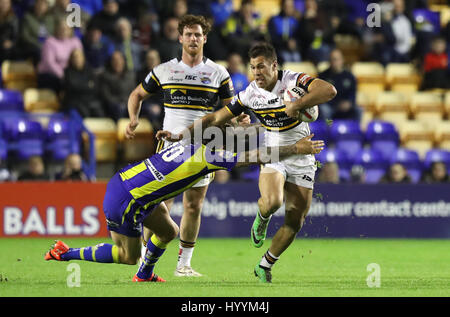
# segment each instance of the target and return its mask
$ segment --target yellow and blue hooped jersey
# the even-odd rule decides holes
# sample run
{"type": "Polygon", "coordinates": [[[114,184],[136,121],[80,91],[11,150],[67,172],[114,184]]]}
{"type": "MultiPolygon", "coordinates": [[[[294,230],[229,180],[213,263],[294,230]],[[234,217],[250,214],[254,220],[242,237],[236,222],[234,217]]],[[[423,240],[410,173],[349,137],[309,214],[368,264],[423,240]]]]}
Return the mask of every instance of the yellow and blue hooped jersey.
{"type": "Polygon", "coordinates": [[[178,142],[155,154],[149,158],[137,163],[129,165],[119,171],[122,184],[128,192],[132,195],[133,199],[130,204],[136,203],[145,210],[154,205],[158,204],[163,201],[176,196],[192,186],[200,179],[207,174],[219,170],[230,170],[236,165],[238,158],[238,154],[225,151],[212,151],[202,144],[183,144],[178,142]]]}

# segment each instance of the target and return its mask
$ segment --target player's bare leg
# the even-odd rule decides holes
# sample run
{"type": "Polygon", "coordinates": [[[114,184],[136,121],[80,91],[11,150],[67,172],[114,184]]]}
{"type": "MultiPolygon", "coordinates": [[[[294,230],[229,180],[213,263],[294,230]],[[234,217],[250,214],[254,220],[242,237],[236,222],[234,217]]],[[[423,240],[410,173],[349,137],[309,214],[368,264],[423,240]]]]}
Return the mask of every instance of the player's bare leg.
{"type": "MultiPolygon", "coordinates": [[[[139,261],[139,265],[141,265],[145,257],[147,244],[153,233],[149,228],[143,225],[141,239],[142,244],[141,251],[141,256],[139,261]]],[[[174,198],[172,198],[165,201],[164,202],[166,208],[170,211],[174,201],[174,198]]]]}
{"type": "Polygon", "coordinates": [[[180,247],[176,271],[173,273],[177,276],[193,276],[197,277],[202,275],[201,274],[193,270],[190,263],[195,245],[198,236],[201,220],[201,212],[208,186],[201,187],[193,187],[184,192],[183,197],[183,204],[184,210],[180,224],[180,247]]]}
{"type": "Polygon", "coordinates": [[[272,267],[282,254],[294,240],[297,234],[301,230],[312,200],[312,189],[307,188],[287,182],[285,187],[286,191],[286,199],[285,218],[284,223],[275,235],[269,248],[255,268],[255,275],[257,275],[262,282],[271,282],[271,269],[272,267]]]}
{"type": "Polygon", "coordinates": [[[266,235],[267,227],[272,214],[274,213],[282,206],[284,197],[284,189],[285,178],[281,173],[274,169],[265,167],[261,171],[259,181],[259,188],[261,195],[258,201],[259,212],[256,216],[251,229],[251,239],[254,246],[259,248],[263,245],[266,235]]]}

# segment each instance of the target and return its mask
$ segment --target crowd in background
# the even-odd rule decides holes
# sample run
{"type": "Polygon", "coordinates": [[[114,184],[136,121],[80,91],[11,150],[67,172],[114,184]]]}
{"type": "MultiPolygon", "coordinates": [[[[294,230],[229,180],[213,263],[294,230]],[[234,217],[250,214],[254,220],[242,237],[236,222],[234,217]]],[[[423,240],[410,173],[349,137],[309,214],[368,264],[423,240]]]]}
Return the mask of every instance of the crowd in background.
{"type": "MultiPolygon", "coordinates": [[[[336,86],[338,94],[329,104],[320,106],[321,119],[361,119],[361,110],[356,103],[357,81],[347,67],[342,51],[336,49],[335,34],[350,34],[364,44],[365,52],[360,60],[377,61],[385,65],[394,62],[406,62],[415,64],[424,76],[422,89],[435,88],[450,88],[448,57],[450,50],[450,23],[435,32],[426,22],[413,18],[414,9],[428,9],[427,0],[399,0],[377,1],[355,0],[283,0],[279,2],[279,13],[264,21],[251,0],[242,0],[239,9],[234,12],[232,0],[55,0],[0,0],[0,62],[9,59],[32,59],[38,73],[38,88],[51,88],[59,95],[63,112],[74,108],[84,117],[109,117],[115,120],[128,115],[126,106],[129,94],[155,66],[180,55],[181,45],[178,40],[178,19],[188,13],[206,16],[213,26],[205,47],[205,56],[213,60],[226,60],[237,93],[248,85],[246,70],[247,52],[250,46],[257,41],[264,40],[272,42],[277,50],[279,63],[309,61],[316,64],[328,60],[331,67],[318,75],[336,86]],[[378,1],[382,9],[380,27],[369,27],[366,22],[368,14],[367,4],[378,1]],[[82,7],[80,27],[70,27],[67,22],[72,11],[65,10],[72,1],[82,7]]],[[[155,130],[161,128],[164,112],[160,97],[155,95],[144,102],[142,115],[150,120],[155,130]]],[[[325,168],[318,180],[336,182],[336,166],[325,168]],[[321,175],[334,175],[328,180],[321,175]]],[[[383,181],[408,181],[393,166],[383,181]]],[[[39,168],[39,162],[30,162],[30,170],[39,168]]],[[[433,180],[437,174],[432,169],[427,179],[433,180]]]]}

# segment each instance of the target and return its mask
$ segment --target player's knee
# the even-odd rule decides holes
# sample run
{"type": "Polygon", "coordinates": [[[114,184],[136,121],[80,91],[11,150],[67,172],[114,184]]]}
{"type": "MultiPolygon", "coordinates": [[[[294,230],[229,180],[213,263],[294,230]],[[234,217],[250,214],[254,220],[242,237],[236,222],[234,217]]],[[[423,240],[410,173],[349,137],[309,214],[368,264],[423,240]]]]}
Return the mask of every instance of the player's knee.
{"type": "Polygon", "coordinates": [[[184,212],[188,213],[192,215],[199,215],[203,205],[202,201],[189,201],[184,204],[184,212]]]}
{"type": "Polygon", "coordinates": [[[271,213],[273,213],[277,211],[283,204],[283,198],[278,196],[279,195],[272,195],[274,196],[270,196],[265,199],[266,207],[267,210],[271,213]]]}
{"type": "Polygon", "coordinates": [[[120,263],[125,264],[131,265],[135,265],[138,263],[140,255],[141,254],[137,253],[134,254],[124,249],[119,249],[119,255],[120,263]]]}

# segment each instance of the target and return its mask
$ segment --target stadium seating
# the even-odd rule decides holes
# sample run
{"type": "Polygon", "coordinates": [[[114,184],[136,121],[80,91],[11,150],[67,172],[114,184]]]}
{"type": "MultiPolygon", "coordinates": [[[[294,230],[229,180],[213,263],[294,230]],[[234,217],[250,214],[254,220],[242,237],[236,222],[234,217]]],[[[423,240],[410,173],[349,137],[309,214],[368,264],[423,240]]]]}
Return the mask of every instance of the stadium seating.
{"type": "Polygon", "coordinates": [[[329,143],[330,139],[329,128],[327,124],[324,120],[316,120],[318,121],[311,122],[308,124],[312,133],[314,133],[314,139],[317,140],[322,140],[327,144],[329,143]]]}
{"type": "Polygon", "coordinates": [[[330,128],[330,134],[331,138],[334,142],[337,149],[345,152],[350,160],[354,159],[356,153],[362,149],[364,138],[364,136],[357,121],[347,120],[335,120],[330,128]]]}
{"type": "Polygon", "coordinates": [[[47,144],[46,148],[49,153],[50,157],[54,161],[63,161],[69,154],[76,153],[80,153],[80,129],[76,127],[75,123],[66,118],[58,115],[55,115],[50,118],[46,131],[46,138],[47,144]]]}
{"type": "Polygon", "coordinates": [[[443,119],[444,112],[444,108],[441,94],[435,93],[421,92],[413,94],[410,101],[410,108],[414,118],[421,121],[426,122],[432,122],[435,124],[443,119]]]}
{"type": "Polygon", "coordinates": [[[426,152],[426,153],[424,161],[424,165],[426,169],[429,169],[432,163],[435,162],[443,162],[447,166],[447,170],[450,170],[450,151],[441,149],[431,149],[426,152]]]}
{"type": "Polygon", "coordinates": [[[427,150],[433,147],[434,141],[434,134],[430,126],[425,123],[415,120],[410,120],[408,121],[400,121],[396,123],[400,136],[401,145],[406,148],[414,150],[418,152],[420,157],[423,158],[427,150]]]}
{"type": "Polygon", "coordinates": [[[399,87],[404,88],[414,89],[417,91],[418,87],[420,83],[420,77],[415,68],[413,64],[407,63],[388,63],[385,68],[386,74],[386,81],[387,87],[393,90],[397,90],[400,88],[396,85],[402,85],[399,87]],[[409,86],[403,86],[407,84],[409,86]]]}
{"type": "Polygon", "coordinates": [[[445,93],[444,98],[444,108],[446,115],[447,119],[450,120],[450,91],[449,91],[445,93]]]}
{"type": "Polygon", "coordinates": [[[341,150],[337,150],[336,148],[326,148],[320,153],[315,155],[316,159],[322,164],[333,162],[337,163],[339,167],[339,177],[344,180],[348,181],[350,179],[350,175],[352,163],[349,159],[346,153],[341,150]]]}
{"type": "Polygon", "coordinates": [[[136,135],[133,139],[126,139],[125,134],[126,127],[129,122],[129,119],[123,118],[118,120],[117,125],[117,136],[119,143],[122,147],[122,155],[121,159],[126,162],[142,160],[150,156],[154,151],[153,128],[151,124],[147,119],[143,118],[139,119],[139,125],[135,131],[136,135]]]}
{"type": "Polygon", "coordinates": [[[8,147],[7,143],[4,139],[0,138],[0,161],[5,161],[7,159],[8,153],[8,147]]]}
{"type": "Polygon", "coordinates": [[[36,87],[37,83],[37,79],[36,72],[33,65],[31,61],[18,61],[4,60],[1,66],[2,72],[2,76],[3,84],[4,88],[14,90],[18,90],[22,92],[27,88],[36,87]]]}
{"type": "Polygon", "coordinates": [[[330,63],[327,61],[322,61],[317,64],[317,70],[319,74],[325,71],[330,67],[330,63]]]}
{"type": "Polygon", "coordinates": [[[450,149],[450,120],[446,120],[437,125],[436,129],[434,131],[434,139],[436,146],[437,146],[442,149],[450,149]]]}
{"type": "Polygon", "coordinates": [[[25,117],[10,117],[7,122],[6,126],[8,138],[8,142],[10,142],[10,149],[16,154],[16,158],[20,160],[25,160],[32,156],[38,155],[41,156],[44,154],[44,141],[42,128],[40,124],[25,117]]]}
{"type": "Polygon", "coordinates": [[[283,64],[282,69],[285,70],[290,70],[295,72],[299,72],[305,73],[313,77],[317,77],[318,73],[317,69],[313,63],[312,62],[308,62],[304,61],[306,62],[287,62],[283,64]]]}
{"type": "Polygon", "coordinates": [[[371,144],[372,149],[378,150],[382,154],[385,159],[388,159],[397,149],[399,142],[399,135],[393,123],[382,121],[377,120],[375,121],[371,121],[368,125],[365,134],[365,138],[367,142],[371,144]]]}
{"type": "Polygon", "coordinates": [[[407,100],[404,94],[396,92],[386,91],[378,94],[375,104],[376,111],[378,114],[379,119],[392,122],[395,122],[408,120],[409,116],[409,109],[407,100]]]}
{"type": "Polygon", "coordinates": [[[116,124],[113,119],[107,118],[85,118],[83,122],[87,129],[91,131],[95,136],[95,145],[96,161],[100,163],[115,163],[117,158],[117,128],[116,124]]]}
{"type": "Polygon", "coordinates": [[[387,160],[383,158],[382,154],[376,150],[372,149],[362,149],[355,155],[355,159],[354,164],[362,166],[364,170],[365,174],[365,182],[371,184],[378,183],[385,174],[388,168],[389,164],[387,160]]]}
{"type": "Polygon", "coordinates": [[[420,180],[423,170],[423,165],[421,161],[417,152],[403,148],[399,148],[391,154],[390,164],[397,163],[401,163],[405,167],[413,182],[416,183],[420,180]]]}
{"type": "Polygon", "coordinates": [[[24,103],[22,95],[19,91],[9,90],[5,89],[1,89],[0,92],[0,112],[7,111],[24,111],[24,103]]]}
{"type": "Polygon", "coordinates": [[[382,84],[384,88],[385,76],[385,70],[382,64],[375,62],[355,62],[351,67],[351,71],[356,78],[358,83],[357,85],[370,83],[371,84],[382,84]]]}
{"type": "Polygon", "coordinates": [[[29,112],[49,113],[53,113],[58,111],[60,105],[59,104],[58,98],[55,92],[49,89],[42,89],[30,88],[25,90],[24,95],[25,110],[29,112]]]}

